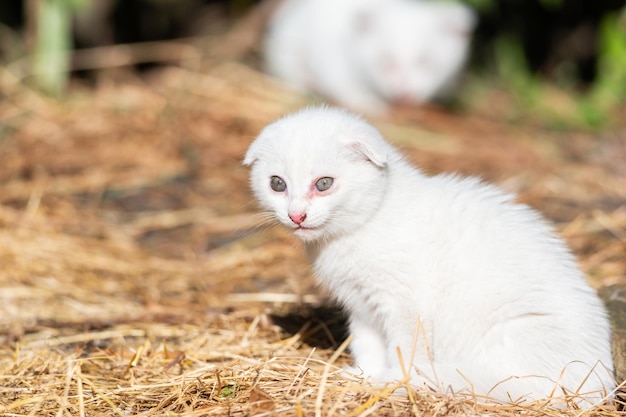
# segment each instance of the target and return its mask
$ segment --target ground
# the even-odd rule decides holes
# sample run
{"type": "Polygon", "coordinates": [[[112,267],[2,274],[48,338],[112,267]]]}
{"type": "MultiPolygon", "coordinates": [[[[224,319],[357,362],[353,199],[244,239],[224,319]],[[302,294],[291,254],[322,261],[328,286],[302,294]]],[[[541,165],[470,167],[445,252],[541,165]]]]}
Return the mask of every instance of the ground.
{"type": "MultiPolygon", "coordinates": [[[[264,125],[282,115],[317,100],[292,91],[242,63],[211,60],[204,68],[166,67],[138,76],[121,75],[87,88],[77,83],[64,101],[48,98],[3,77],[4,98],[0,106],[0,412],[4,416],[209,415],[507,415],[581,415],[579,410],[552,411],[537,405],[488,406],[465,398],[449,398],[430,393],[394,394],[343,378],[338,369],[351,360],[345,350],[343,317],[315,284],[299,241],[278,227],[263,227],[248,186],[247,170],[241,164],[245,150],[264,125]]],[[[553,222],[575,252],[592,286],[604,296],[613,312],[616,329],[616,361],[622,382],[625,367],[622,347],[626,330],[623,297],[626,280],[626,128],[617,124],[597,131],[555,130],[534,123],[506,122],[485,103],[481,109],[403,108],[369,120],[412,161],[428,172],[454,171],[483,177],[518,195],[520,200],[542,211],[553,222]]],[[[617,415],[614,406],[582,414],[617,415]]]]}

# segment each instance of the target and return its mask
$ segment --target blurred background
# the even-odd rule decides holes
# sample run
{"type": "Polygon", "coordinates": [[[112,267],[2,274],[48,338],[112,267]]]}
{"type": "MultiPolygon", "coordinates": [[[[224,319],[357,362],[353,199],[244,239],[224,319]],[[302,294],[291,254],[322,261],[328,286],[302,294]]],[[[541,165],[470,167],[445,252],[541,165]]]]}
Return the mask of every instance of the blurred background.
{"type": "MultiPolygon", "coordinates": [[[[273,0],[108,0],[15,0],[0,2],[0,65],[5,79],[26,83],[53,95],[61,96],[74,86],[89,86],[131,73],[144,73],[169,63],[183,64],[193,59],[200,67],[206,58],[235,58],[257,68],[261,67],[260,42],[270,13],[278,2],[273,0]]],[[[474,34],[471,60],[457,105],[511,121],[534,120],[549,127],[602,128],[621,121],[620,109],[626,95],[626,8],[624,0],[500,0],[465,0],[479,15],[478,26],[474,34]]]]}

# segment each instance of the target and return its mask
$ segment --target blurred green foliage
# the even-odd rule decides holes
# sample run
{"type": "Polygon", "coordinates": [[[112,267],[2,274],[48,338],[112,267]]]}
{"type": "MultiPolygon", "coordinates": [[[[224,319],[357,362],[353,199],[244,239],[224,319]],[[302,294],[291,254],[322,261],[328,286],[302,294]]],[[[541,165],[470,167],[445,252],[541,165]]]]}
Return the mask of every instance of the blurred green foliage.
{"type": "Polygon", "coordinates": [[[70,57],[69,52],[72,46],[71,28],[73,15],[79,8],[87,5],[90,0],[46,0],[35,3],[34,17],[36,30],[31,64],[34,84],[46,92],[53,95],[61,95],[65,88],[69,74],[69,63],[70,57]]]}
{"type": "MultiPolygon", "coordinates": [[[[564,128],[598,129],[607,127],[626,105],[626,4],[620,11],[607,14],[603,18],[600,25],[597,55],[597,75],[592,85],[588,88],[583,88],[575,82],[571,69],[572,62],[561,62],[559,71],[555,71],[550,80],[537,73],[531,71],[523,49],[521,40],[512,33],[501,32],[492,43],[493,68],[481,68],[482,73],[472,77],[474,88],[468,101],[470,107],[479,100],[481,95],[494,86],[509,92],[513,101],[507,115],[507,119],[512,122],[533,119],[546,126],[559,129],[564,128]],[[561,95],[555,94],[555,90],[561,91],[561,95]],[[562,100],[565,94],[570,100],[562,100]]],[[[478,10],[491,10],[494,3],[490,0],[466,0],[469,4],[476,6],[478,10]]],[[[563,3],[559,0],[541,0],[542,7],[557,8],[563,3]]]]}
{"type": "MultiPolygon", "coordinates": [[[[626,5],[619,11],[604,15],[600,25],[597,58],[597,75],[592,85],[585,89],[577,82],[573,63],[561,63],[549,80],[530,69],[520,33],[501,23],[488,46],[491,59],[481,63],[471,77],[484,85],[482,90],[496,87],[508,92],[512,98],[513,109],[509,113],[510,120],[518,121],[529,115],[554,127],[599,128],[606,126],[617,108],[624,105],[626,94],[626,5]],[[569,101],[554,97],[555,87],[568,95],[569,101]]],[[[83,9],[100,0],[22,0],[36,6],[28,10],[30,20],[34,20],[36,29],[30,51],[30,74],[34,85],[51,95],[62,96],[65,90],[70,70],[70,52],[72,48],[72,18],[83,9]]],[[[495,20],[498,24],[498,11],[504,0],[461,0],[473,7],[482,16],[496,16],[495,20]]],[[[233,16],[241,16],[255,4],[255,0],[225,0],[233,16]]],[[[535,0],[538,6],[554,13],[564,10],[567,3],[562,0],[535,0]]],[[[177,0],[144,0],[148,3],[158,6],[175,4],[177,0]]],[[[196,5],[203,3],[199,0],[196,5]]]]}
{"type": "Polygon", "coordinates": [[[626,7],[619,13],[614,13],[605,17],[600,28],[600,33],[598,71],[600,75],[594,84],[594,87],[589,95],[589,100],[597,105],[601,107],[607,107],[623,104],[626,99],[626,7]]]}

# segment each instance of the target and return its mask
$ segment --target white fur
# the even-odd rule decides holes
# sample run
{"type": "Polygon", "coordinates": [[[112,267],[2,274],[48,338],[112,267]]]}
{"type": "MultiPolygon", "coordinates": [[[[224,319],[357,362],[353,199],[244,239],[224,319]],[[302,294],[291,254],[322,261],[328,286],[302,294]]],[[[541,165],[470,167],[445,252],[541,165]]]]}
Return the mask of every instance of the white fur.
{"type": "Polygon", "coordinates": [[[578,406],[588,407],[603,400],[615,387],[610,346],[610,329],[603,305],[584,278],[569,250],[536,211],[513,201],[513,197],[477,179],[448,175],[426,176],[406,162],[395,148],[385,142],[377,130],[357,117],[338,109],[311,108],[285,117],[266,127],[248,150],[243,164],[251,165],[251,186],[261,205],[305,242],[319,282],[328,289],[348,312],[353,341],[350,347],[357,369],[376,380],[387,381],[403,377],[396,347],[400,348],[404,362],[413,366],[412,383],[425,383],[442,391],[471,392],[501,401],[536,400],[579,393],[578,406]],[[311,192],[313,183],[320,177],[334,177],[333,187],[324,193],[311,192]],[[284,193],[272,191],[268,183],[273,175],[282,177],[288,185],[284,193]],[[307,214],[301,230],[287,215],[293,211],[307,214]]]}
{"type": "Polygon", "coordinates": [[[471,32],[474,26],[475,17],[467,7],[459,3],[409,0],[286,0],[273,17],[265,41],[265,59],[268,72],[301,89],[315,91],[353,109],[374,113],[385,111],[388,102],[423,103],[446,93],[459,73],[466,59],[471,32]]]}

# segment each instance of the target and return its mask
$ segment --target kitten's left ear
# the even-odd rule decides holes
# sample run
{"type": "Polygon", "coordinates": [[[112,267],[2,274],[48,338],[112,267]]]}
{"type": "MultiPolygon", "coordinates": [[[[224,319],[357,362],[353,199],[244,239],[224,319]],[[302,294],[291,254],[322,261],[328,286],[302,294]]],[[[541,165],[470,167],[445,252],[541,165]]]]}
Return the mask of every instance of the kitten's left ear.
{"type": "Polygon", "coordinates": [[[353,150],[358,154],[375,165],[380,168],[384,168],[387,163],[387,151],[386,147],[382,146],[375,146],[378,144],[369,144],[362,141],[355,141],[348,144],[349,148],[353,150]]]}
{"type": "Polygon", "coordinates": [[[340,137],[340,142],[359,157],[370,162],[379,168],[384,168],[388,162],[390,149],[390,145],[384,140],[379,131],[356,116],[352,116],[353,120],[358,124],[340,137]]]}

